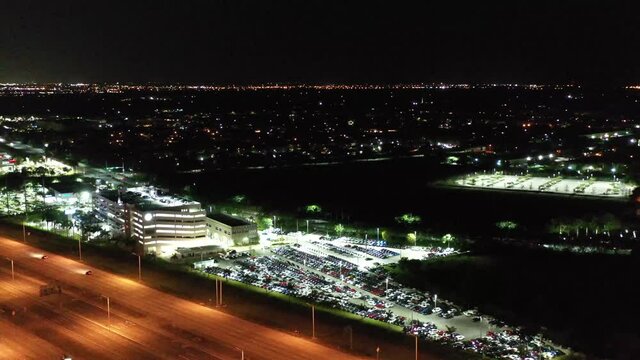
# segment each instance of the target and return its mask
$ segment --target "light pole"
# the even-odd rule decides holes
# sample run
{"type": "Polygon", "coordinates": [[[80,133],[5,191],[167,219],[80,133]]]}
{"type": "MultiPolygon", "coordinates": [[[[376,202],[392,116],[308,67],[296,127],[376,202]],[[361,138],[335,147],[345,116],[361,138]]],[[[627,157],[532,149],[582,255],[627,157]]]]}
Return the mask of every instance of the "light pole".
{"type": "Polygon", "coordinates": [[[244,350],[238,347],[233,347],[237,350],[240,351],[241,355],[241,360],[244,360],[244,350]]]}
{"type": "Polygon", "coordinates": [[[215,289],[216,307],[220,306],[219,305],[219,282],[220,280],[216,278],[215,281],[215,289]]]}
{"type": "Polygon", "coordinates": [[[413,335],[415,336],[415,360],[418,360],[419,356],[418,347],[418,337],[417,335],[413,335]]]}
{"type": "Polygon", "coordinates": [[[386,285],[385,292],[385,296],[388,292],[389,278],[387,277],[385,281],[386,285]]]}
{"type": "Polygon", "coordinates": [[[131,254],[138,257],[138,281],[140,282],[142,281],[141,272],[141,258],[140,254],[134,253],[131,254]]]}
{"type": "Polygon", "coordinates": [[[79,257],[80,262],[82,259],[82,254],[81,243],[81,239],[83,237],[81,237],[79,238],[78,239],[78,243],[79,257]]]}
{"type": "Polygon", "coordinates": [[[23,242],[26,243],[26,226],[25,224],[27,215],[25,213],[25,218],[22,225],[23,231],[23,242]]]}
{"type": "Polygon", "coordinates": [[[12,280],[15,280],[14,271],[14,263],[13,259],[7,258],[5,259],[9,261],[10,261],[11,265],[11,272],[12,280]]]}
{"type": "Polygon", "coordinates": [[[379,241],[379,237],[380,229],[378,228],[376,228],[376,233],[377,237],[376,235],[376,240],[379,241]]]}
{"type": "Polygon", "coordinates": [[[107,310],[108,324],[108,328],[110,332],[111,330],[111,325],[110,308],[110,297],[108,296],[103,296],[105,295],[101,296],[106,299],[107,305],[107,310]]]}
{"type": "Polygon", "coordinates": [[[380,349],[379,345],[376,349],[376,360],[379,360],[380,349]]]}
{"type": "Polygon", "coordinates": [[[438,307],[437,306],[437,298],[438,298],[437,294],[434,294],[434,308],[438,307]]]}
{"type": "Polygon", "coordinates": [[[307,230],[306,232],[308,235],[309,231],[309,221],[307,218],[306,222],[306,226],[307,230]]]}
{"type": "Polygon", "coordinates": [[[316,339],[315,332],[315,307],[316,306],[312,305],[312,339],[316,339]]]}
{"type": "Polygon", "coordinates": [[[108,317],[109,329],[111,329],[111,325],[110,310],[110,299],[111,298],[107,297],[107,311],[108,317]]]}
{"type": "Polygon", "coordinates": [[[217,302],[216,306],[224,306],[223,303],[223,284],[222,279],[216,279],[216,288],[217,302]]]}

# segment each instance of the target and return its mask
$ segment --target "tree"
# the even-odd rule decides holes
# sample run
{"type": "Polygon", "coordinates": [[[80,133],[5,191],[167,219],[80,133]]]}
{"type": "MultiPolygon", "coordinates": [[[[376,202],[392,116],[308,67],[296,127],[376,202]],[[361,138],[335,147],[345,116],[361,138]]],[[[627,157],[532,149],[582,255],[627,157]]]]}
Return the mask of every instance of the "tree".
{"type": "Polygon", "coordinates": [[[599,221],[602,225],[603,229],[607,232],[610,232],[616,230],[620,230],[622,226],[620,221],[617,217],[610,213],[606,213],[606,214],[602,216],[599,220],[599,221]]]}
{"type": "Polygon", "coordinates": [[[246,195],[242,194],[238,194],[232,197],[232,201],[239,204],[244,203],[247,199],[246,195]]]}
{"type": "Polygon", "coordinates": [[[315,204],[310,204],[305,207],[305,212],[309,214],[317,214],[321,212],[322,210],[322,209],[319,205],[315,204]]]}
{"type": "Polygon", "coordinates": [[[396,222],[403,225],[414,225],[419,224],[422,220],[420,216],[411,214],[412,213],[406,213],[399,216],[395,217],[396,222]]]}
{"type": "Polygon", "coordinates": [[[547,227],[549,232],[555,234],[562,235],[566,233],[567,233],[568,229],[567,223],[565,219],[552,218],[547,227]]]}
{"type": "Polygon", "coordinates": [[[263,218],[258,218],[257,222],[257,226],[259,230],[262,230],[267,229],[273,226],[273,219],[269,217],[261,217],[263,218]]]}
{"type": "Polygon", "coordinates": [[[67,234],[68,236],[69,232],[73,225],[73,222],[66,216],[63,217],[63,218],[59,220],[59,224],[61,228],[67,232],[67,234]]]}
{"type": "Polygon", "coordinates": [[[342,224],[338,224],[336,225],[335,225],[334,229],[337,235],[337,236],[341,236],[345,229],[345,228],[342,224]]]}
{"type": "Polygon", "coordinates": [[[6,204],[7,210],[10,206],[9,197],[10,192],[17,192],[23,189],[26,181],[26,176],[20,173],[14,172],[10,172],[12,173],[8,173],[4,176],[5,184],[4,189],[6,197],[6,204]]]}
{"type": "Polygon", "coordinates": [[[455,236],[452,235],[448,233],[444,235],[443,235],[441,240],[443,244],[449,247],[456,239],[455,236]]]}
{"type": "Polygon", "coordinates": [[[78,221],[79,227],[81,231],[81,235],[84,240],[86,240],[90,234],[94,233],[101,230],[100,222],[92,212],[86,213],[81,213],[76,216],[76,220],[78,221]]]}
{"type": "Polygon", "coordinates": [[[500,221],[496,223],[496,227],[502,230],[515,230],[518,226],[518,224],[512,221],[506,220],[502,221],[500,221]]]}
{"type": "Polygon", "coordinates": [[[413,243],[415,246],[417,243],[417,236],[415,232],[411,232],[406,235],[407,240],[409,243],[413,243]]]}
{"type": "Polygon", "coordinates": [[[55,208],[51,207],[48,207],[43,209],[41,213],[42,219],[46,222],[47,230],[49,230],[50,224],[51,223],[56,224],[54,223],[58,223],[62,221],[61,219],[66,217],[63,212],[55,208]]]}

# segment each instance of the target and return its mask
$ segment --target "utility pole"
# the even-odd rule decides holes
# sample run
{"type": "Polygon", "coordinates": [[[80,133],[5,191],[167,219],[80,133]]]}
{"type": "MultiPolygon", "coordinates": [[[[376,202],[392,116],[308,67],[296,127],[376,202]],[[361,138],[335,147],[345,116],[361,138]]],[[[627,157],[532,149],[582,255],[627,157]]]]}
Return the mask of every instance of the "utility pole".
{"type": "Polygon", "coordinates": [[[79,258],[80,262],[82,260],[82,256],[81,241],[81,236],[78,240],[78,246],[79,254],[79,258]]]}

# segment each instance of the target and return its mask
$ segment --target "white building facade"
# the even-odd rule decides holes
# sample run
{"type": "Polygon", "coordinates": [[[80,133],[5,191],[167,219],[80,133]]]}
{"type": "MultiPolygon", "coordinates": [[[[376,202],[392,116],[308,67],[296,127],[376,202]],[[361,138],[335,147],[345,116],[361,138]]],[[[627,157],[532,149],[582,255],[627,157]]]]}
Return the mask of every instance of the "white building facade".
{"type": "Polygon", "coordinates": [[[130,209],[131,236],[137,240],[140,248],[144,253],[169,254],[173,253],[179,247],[191,247],[202,246],[206,244],[207,227],[205,210],[202,209],[199,203],[180,206],[147,210],[140,209],[134,206],[130,209]]]}

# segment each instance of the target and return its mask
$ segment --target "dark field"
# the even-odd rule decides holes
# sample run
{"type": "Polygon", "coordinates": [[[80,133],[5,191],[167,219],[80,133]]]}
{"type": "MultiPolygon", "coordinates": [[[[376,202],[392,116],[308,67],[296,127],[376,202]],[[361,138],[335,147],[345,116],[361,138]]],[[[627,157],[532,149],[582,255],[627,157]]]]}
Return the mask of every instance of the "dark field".
{"type": "Polygon", "coordinates": [[[464,171],[461,167],[444,166],[430,158],[413,158],[373,162],[360,162],[336,165],[250,170],[229,170],[200,174],[181,175],[172,179],[174,186],[181,187],[191,184],[204,203],[227,200],[235,194],[246,194],[250,202],[272,210],[296,213],[306,204],[320,204],[329,216],[347,223],[351,221],[365,222],[372,226],[393,226],[394,217],[404,213],[411,212],[422,216],[422,227],[440,231],[449,231],[474,235],[485,234],[495,229],[495,221],[508,220],[519,222],[520,228],[537,237],[550,219],[556,217],[568,217],[609,212],[625,218],[632,215],[632,207],[628,202],[614,200],[576,199],[571,197],[534,194],[521,194],[453,189],[433,186],[432,182],[443,179],[464,171]]]}
{"type": "Polygon", "coordinates": [[[534,334],[542,328],[555,340],[576,350],[604,358],[625,359],[636,359],[640,357],[640,334],[637,307],[640,302],[640,294],[635,277],[640,271],[640,262],[637,256],[579,255],[541,251],[503,250],[499,252],[494,249],[491,255],[464,256],[426,261],[401,262],[394,271],[397,278],[403,282],[436,292],[444,298],[469,306],[478,306],[480,311],[494,316],[511,324],[520,324],[534,334]]]}

